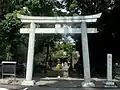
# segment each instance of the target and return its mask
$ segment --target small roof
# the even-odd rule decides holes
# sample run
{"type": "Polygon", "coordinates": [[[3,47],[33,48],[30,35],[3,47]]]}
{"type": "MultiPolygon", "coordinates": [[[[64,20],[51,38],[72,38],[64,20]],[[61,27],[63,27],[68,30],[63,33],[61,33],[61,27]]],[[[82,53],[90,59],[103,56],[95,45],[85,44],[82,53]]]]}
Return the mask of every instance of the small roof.
{"type": "Polygon", "coordinates": [[[16,64],[16,62],[14,61],[3,61],[0,63],[5,64],[16,64]]]}

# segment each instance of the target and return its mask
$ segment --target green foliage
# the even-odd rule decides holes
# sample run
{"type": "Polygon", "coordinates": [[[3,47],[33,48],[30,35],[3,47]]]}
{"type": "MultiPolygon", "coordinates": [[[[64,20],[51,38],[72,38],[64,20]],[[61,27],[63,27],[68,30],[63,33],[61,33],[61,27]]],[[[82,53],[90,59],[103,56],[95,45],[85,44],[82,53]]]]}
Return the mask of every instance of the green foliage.
{"type": "Polygon", "coordinates": [[[48,51],[44,48],[50,47],[51,47],[51,48],[55,46],[55,42],[62,38],[63,37],[59,34],[38,34],[40,35],[36,35],[35,49],[35,54],[41,53],[45,51],[46,52],[48,51]]]}
{"type": "MultiPolygon", "coordinates": [[[[17,17],[17,13],[24,14],[43,16],[50,16],[54,14],[52,9],[55,8],[55,5],[59,5],[56,0],[55,1],[49,0],[11,0],[13,1],[9,0],[5,2],[4,3],[3,7],[3,11],[6,13],[1,15],[5,17],[1,19],[0,26],[0,58],[2,59],[6,57],[6,52],[10,52],[11,52],[15,57],[18,52],[20,55],[21,51],[23,53],[25,49],[26,51],[27,50],[28,38],[29,37],[25,35],[21,35],[19,32],[19,30],[23,25],[17,17]],[[6,48],[9,46],[13,46],[7,51],[6,48]],[[23,49],[20,50],[20,48],[23,44],[24,50],[23,49]],[[24,8],[22,7],[26,7],[27,9],[28,10],[23,10],[24,8]]],[[[57,41],[63,37],[59,34],[41,34],[38,36],[36,36],[35,48],[35,56],[37,57],[36,55],[39,55],[43,57],[43,60],[45,60],[45,57],[48,57],[48,59],[52,56],[51,51],[55,52],[57,56],[64,52],[64,51],[68,53],[70,48],[69,45],[64,45],[59,49],[57,49],[59,47],[53,47],[56,46],[56,41],[57,41]],[[58,52],[53,51],[55,50],[55,48],[58,52]],[[54,50],[52,49],[54,48],[54,50]]],[[[59,14],[62,15],[61,11],[59,14]]],[[[0,4],[1,6],[3,3],[3,2],[0,4]]],[[[44,25],[45,27],[48,25],[44,25]]],[[[1,8],[0,10],[2,10],[1,8]]],[[[38,58],[39,60],[39,57],[38,58]]]]}
{"type": "Polygon", "coordinates": [[[41,16],[46,15],[50,15],[48,16],[53,15],[52,8],[53,10],[54,4],[55,1],[49,0],[11,0],[13,1],[9,0],[0,0],[0,20],[4,18],[3,16],[7,14],[7,13],[11,13],[16,10],[20,10],[24,7],[27,7],[31,14],[34,15],[38,15],[40,16],[43,15],[41,16]]]}
{"type": "Polygon", "coordinates": [[[23,10],[17,11],[17,10],[12,13],[9,13],[4,16],[5,17],[4,21],[3,19],[1,23],[0,21],[0,33],[1,31],[0,36],[0,49],[1,47],[0,51],[1,55],[1,59],[5,59],[5,52],[14,52],[16,49],[17,45],[19,45],[20,41],[20,36],[21,36],[19,32],[19,30],[22,25],[22,24],[18,18],[17,17],[17,13],[24,14],[24,11],[23,10]],[[10,46],[8,45],[12,46],[9,51],[6,51],[7,46],[10,46]]]}
{"type": "Polygon", "coordinates": [[[75,7],[77,3],[77,1],[75,0],[73,0],[71,4],[70,3],[70,8],[75,8],[75,7]]]}
{"type": "Polygon", "coordinates": [[[57,59],[61,58],[62,59],[67,59],[65,58],[70,59],[72,52],[74,49],[73,45],[68,42],[63,41],[61,42],[57,42],[54,49],[53,49],[52,53],[52,57],[57,60],[57,59]]]}
{"type": "Polygon", "coordinates": [[[68,9],[75,0],[65,0],[65,1],[67,4],[68,9]]]}
{"type": "Polygon", "coordinates": [[[65,0],[67,4],[66,6],[70,12],[69,15],[75,15],[73,14],[82,15],[88,15],[95,14],[101,12],[109,11],[108,8],[108,7],[112,7],[113,6],[111,1],[110,3],[110,0],[65,0]]]}
{"type": "Polygon", "coordinates": [[[53,5],[53,1],[51,0],[28,0],[27,4],[25,6],[29,7],[28,8],[32,14],[33,15],[38,15],[40,16],[43,15],[41,16],[46,15],[53,15],[53,14],[52,10],[54,6],[53,5]]]}
{"type": "MultiPolygon", "coordinates": [[[[6,57],[6,52],[11,52],[15,57],[18,52],[20,56],[21,55],[20,52],[22,53],[23,52],[22,49],[20,50],[21,45],[25,46],[24,49],[25,50],[27,49],[28,39],[28,35],[21,35],[19,31],[19,30],[23,25],[17,17],[17,13],[21,14],[36,15],[41,15],[39,16],[48,15],[53,15],[52,8],[53,10],[53,4],[54,2],[50,0],[12,0],[8,0],[4,2],[2,0],[0,3],[1,8],[2,6],[2,10],[0,7],[0,11],[1,13],[2,11],[2,15],[0,12],[0,20],[1,20],[0,25],[0,57],[2,59],[6,57]],[[9,46],[13,46],[8,50],[5,49],[9,46]],[[26,7],[26,11],[25,8],[22,7],[26,7]]],[[[52,35],[54,34],[49,35],[41,34],[43,35],[39,35],[39,37],[36,36],[35,54],[39,54],[40,53],[45,52],[45,54],[47,54],[46,51],[47,53],[46,48],[44,51],[44,47],[45,48],[49,46],[50,47],[54,47],[54,43],[60,38],[61,38],[61,35],[57,34],[52,35]]]]}

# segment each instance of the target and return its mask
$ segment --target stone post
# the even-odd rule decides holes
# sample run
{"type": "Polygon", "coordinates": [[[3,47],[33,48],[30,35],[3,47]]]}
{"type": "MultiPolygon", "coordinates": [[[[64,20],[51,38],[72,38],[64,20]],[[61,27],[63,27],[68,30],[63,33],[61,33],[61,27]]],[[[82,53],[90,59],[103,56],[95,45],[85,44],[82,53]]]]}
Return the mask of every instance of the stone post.
{"type": "Polygon", "coordinates": [[[107,79],[105,87],[116,87],[115,84],[112,79],[112,54],[107,54],[107,79]]]}

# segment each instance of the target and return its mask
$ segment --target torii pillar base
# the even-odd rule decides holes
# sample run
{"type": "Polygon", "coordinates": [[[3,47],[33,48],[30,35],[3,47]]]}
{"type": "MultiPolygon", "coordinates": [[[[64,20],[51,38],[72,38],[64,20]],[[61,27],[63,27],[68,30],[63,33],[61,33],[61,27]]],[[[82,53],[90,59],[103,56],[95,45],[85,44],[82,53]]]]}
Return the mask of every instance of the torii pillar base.
{"type": "Polygon", "coordinates": [[[115,84],[115,82],[111,81],[106,81],[104,88],[105,87],[117,87],[115,84]]]}
{"type": "Polygon", "coordinates": [[[21,85],[28,86],[34,86],[35,85],[35,81],[34,80],[28,81],[29,80],[24,80],[21,84],[21,85]]]}
{"type": "Polygon", "coordinates": [[[95,87],[95,84],[92,82],[82,82],[81,86],[82,84],[82,87],[86,88],[91,87],[95,87]]]}

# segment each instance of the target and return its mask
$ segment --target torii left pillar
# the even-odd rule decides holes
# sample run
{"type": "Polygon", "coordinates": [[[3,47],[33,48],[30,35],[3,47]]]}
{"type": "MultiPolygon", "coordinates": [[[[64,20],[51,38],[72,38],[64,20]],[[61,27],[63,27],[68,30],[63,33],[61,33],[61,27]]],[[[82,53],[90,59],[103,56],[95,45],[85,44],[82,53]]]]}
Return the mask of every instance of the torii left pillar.
{"type": "Polygon", "coordinates": [[[35,37],[35,23],[33,22],[31,22],[30,29],[31,29],[29,35],[29,41],[28,48],[28,52],[27,56],[28,54],[27,59],[27,67],[26,76],[26,80],[22,82],[22,85],[28,85],[33,86],[35,81],[33,79],[32,81],[33,69],[33,65],[34,51],[35,37]]]}

